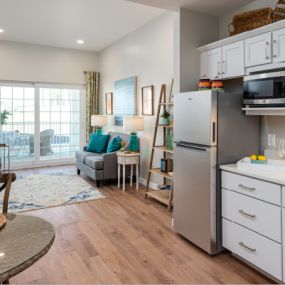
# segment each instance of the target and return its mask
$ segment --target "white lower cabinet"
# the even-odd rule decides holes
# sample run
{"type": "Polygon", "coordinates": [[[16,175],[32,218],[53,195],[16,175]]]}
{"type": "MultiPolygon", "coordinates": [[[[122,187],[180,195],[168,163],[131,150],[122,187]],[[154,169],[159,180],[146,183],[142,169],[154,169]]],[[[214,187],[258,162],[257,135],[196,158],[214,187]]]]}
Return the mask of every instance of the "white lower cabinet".
{"type": "Polygon", "coordinates": [[[226,218],[241,225],[246,227],[275,241],[281,243],[281,208],[277,206],[237,193],[223,189],[222,192],[223,201],[222,208],[222,215],[226,218]]]}
{"type": "Polygon", "coordinates": [[[282,260],[281,245],[277,243],[239,225],[230,221],[223,219],[223,243],[224,247],[228,249],[234,253],[252,264],[257,267],[268,273],[279,280],[282,280],[282,260]]]}
{"type": "MultiPolygon", "coordinates": [[[[269,202],[277,205],[281,205],[281,186],[276,184],[271,183],[248,177],[223,171],[222,174],[222,187],[226,189],[235,191],[245,195],[253,197],[263,201],[269,202]]],[[[283,198],[284,200],[284,195],[283,198]]]]}
{"type": "Polygon", "coordinates": [[[223,237],[223,247],[229,250],[233,253],[269,275],[281,281],[285,281],[285,242],[283,242],[285,235],[285,188],[280,185],[226,171],[222,171],[222,215],[223,237]],[[282,204],[281,201],[281,188],[282,190],[282,204]]]}

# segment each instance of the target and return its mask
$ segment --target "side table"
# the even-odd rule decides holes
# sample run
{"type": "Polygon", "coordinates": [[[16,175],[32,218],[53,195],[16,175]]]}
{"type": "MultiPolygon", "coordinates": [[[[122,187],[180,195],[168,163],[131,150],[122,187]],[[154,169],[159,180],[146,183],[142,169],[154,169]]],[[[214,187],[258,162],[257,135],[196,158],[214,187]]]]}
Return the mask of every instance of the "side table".
{"type": "Polygon", "coordinates": [[[125,191],[125,182],[126,166],[130,165],[131,169],[131,174],[130,185],[132,188],[133,180],[133,168],[135,164],[136,166],[136,190],[140,189],[139,188],[139,169],[140,157],[140,153],[133,153],[117,152],[118,162],[118,188],[120,188],[120,183],[121,173],[120,175],[121,169],[121,165],[123,168],[123,191],[125,191]]]}

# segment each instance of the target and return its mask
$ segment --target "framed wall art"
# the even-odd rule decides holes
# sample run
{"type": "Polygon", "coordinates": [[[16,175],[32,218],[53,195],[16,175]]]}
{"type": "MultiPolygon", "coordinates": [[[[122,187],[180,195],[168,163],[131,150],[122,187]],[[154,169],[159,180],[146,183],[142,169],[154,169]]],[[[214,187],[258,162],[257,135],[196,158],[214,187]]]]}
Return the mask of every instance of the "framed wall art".
{"type": "Polygon", "coordinates": [[[113,115],[113,94],[111,91],[110,93],[106,93],[105,96],[106,111],[106,115],[113,115]]]}
{"type": "Polygon", "coordinates": [[[142,87],[142,115],[147,116],[153,116],[154,114],[154,86],[152,85],[150,86],[148,86],[142,87]]]}
{"type": "Polygon", "coordinates": [[[116,81],[115,80],[114,89],[114,107],[115,125],[118,126],[122,126],[123,124],[123,117],[126,116],[132,116],[136,115],[136,109],[137,87],[137,77],[131,77],[129,78],[124,79],[116,81]]]}

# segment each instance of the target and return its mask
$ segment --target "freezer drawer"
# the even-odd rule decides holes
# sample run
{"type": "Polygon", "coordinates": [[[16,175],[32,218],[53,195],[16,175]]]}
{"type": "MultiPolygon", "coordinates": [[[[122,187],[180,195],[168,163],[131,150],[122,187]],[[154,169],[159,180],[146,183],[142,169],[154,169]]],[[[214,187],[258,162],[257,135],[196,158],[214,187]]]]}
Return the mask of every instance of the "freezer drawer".
{"type": "Polygon", "coordinates": [[[217,93],[210,91],[199,91],[193,92],[176,94],[174,98],[175,103],[174,106],[174,142],[190,142],[194,144],[198,144],[208,146],[213,146],[217,144],[217,93]]]}
{"type": "Polygon", "coordinates": [[[174,230],[210,254],[214,254],[216,249],[216,155],[217,151],[216,147],[204,148],[197,146],[188,147],[177,145],[174,156],[174,170],[175,184],[174,207],[173,217],[174,219],[174,230]]]}

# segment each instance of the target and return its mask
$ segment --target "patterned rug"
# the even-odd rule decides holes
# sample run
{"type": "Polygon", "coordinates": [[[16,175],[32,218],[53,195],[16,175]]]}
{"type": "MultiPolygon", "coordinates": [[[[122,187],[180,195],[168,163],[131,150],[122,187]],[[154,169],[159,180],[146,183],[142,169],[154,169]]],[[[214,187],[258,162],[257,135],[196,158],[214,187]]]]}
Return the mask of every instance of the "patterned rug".
{"type": "MultiPolygon", "coordinates": [[[[102,193],[90,185],[77,175],[69,174],[55,173],[50,175],[45,175],[35,174],[30,176],[17,178],[17,179],[12,185],[9,201],[9,212],[21,212],[52,207],[100,199],[105,197],[102,193]]],[[[3,199],[0,199],[0,206],[2,209],[2,203],[3,199]]],[[[5,193],[1,193],[2,196],[5,193]]]]}

